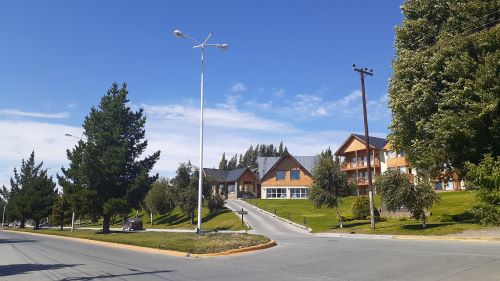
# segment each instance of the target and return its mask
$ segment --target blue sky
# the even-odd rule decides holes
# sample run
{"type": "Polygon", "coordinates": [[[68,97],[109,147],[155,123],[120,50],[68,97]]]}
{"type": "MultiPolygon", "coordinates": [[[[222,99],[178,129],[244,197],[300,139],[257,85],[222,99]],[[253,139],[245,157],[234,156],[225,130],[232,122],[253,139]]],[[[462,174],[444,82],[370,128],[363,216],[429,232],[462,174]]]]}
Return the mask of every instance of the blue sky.
{"type": "Polygon", "coordinates": [[[369,110],[369,126],[374,135],[387,135],[390,118],[386,99],[393,55],[394,27],[401,23],[400,1],[99,1],[1,1],[0,7],[0,184],[7,184],[13,168],[33,150],[54,175],[66,163],[65,150],[75,144],[75,139],[64,137],[65,132],[80,135],[82,122],[91,107],[97,104],[112,82],[127,82],[132,106],[144,108],[148,116],[147,132],[151,150],[162,149],[162,157],[155,171],[170,177],[180,161],[198,161],[199,50],[191,48],[191,42],[173,37],[172,30],[180,29],[200,40],[210,32],[215,32],[212,43],[229,43],[229,50],[210,49],[206,54],[206,167],[215,166],[223,151],[230,153],[242,152],[252,144],[285,142],[292,154],[313,155],[330,146],[335,150],[350,132],[363,132],[359,75],[351,70],[353,63],[374,69],[375,75],[366,81],[369,110]]]}

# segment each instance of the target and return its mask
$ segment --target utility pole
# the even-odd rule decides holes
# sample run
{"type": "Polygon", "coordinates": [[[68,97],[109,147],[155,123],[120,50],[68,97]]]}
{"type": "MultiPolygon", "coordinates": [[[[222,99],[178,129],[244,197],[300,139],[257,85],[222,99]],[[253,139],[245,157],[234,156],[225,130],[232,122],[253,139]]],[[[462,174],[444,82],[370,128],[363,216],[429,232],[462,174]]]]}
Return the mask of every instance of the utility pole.
{"type": "Polygon", "coordinates": [[[367,115],[366,102],[365,89],[364,78],[367,76],[373,76],[373,70],[366,68],[358,67],[353,63],[353,71],[359,72],[361,80],[362,94],[362,98],[364,121],[365,138],[366,150],[368,177],[369,200],[370,208],[370,217],[371,229],[375,229],[375,217],[374,206],[373,193],[372,182],[371,167],[370,152],[369,135],[367,115]]]}

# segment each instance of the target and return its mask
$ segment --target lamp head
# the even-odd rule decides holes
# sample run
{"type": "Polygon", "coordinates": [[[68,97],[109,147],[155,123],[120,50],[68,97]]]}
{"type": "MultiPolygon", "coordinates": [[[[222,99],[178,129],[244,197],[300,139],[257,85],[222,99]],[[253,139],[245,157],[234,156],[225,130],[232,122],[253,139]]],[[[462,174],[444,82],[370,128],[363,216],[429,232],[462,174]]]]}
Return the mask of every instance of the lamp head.
{"type": "Polygon", "coordinates": [[[228,48],[228,44],[218,44],[217,47],[218,48],[225,50],[229,49],[228,48]]]}
{"type": "Polygon", "coordinates": [[[185,38],[185,36],[183,32],[179,30],[174,30],[174,35],[179,38],[185,38]]]}
{"type": "Polygon", "coordinates": [[[73,135],[66,133],[65,136],[70,137],[73,135]]]}

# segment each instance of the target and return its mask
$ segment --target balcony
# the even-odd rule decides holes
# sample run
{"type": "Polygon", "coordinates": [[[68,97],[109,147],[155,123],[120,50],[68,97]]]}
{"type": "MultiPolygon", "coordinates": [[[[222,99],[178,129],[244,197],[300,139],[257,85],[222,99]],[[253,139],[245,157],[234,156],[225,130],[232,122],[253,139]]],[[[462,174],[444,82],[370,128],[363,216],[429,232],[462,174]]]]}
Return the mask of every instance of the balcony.
{"type": "MultiPolygon", "coordinates": [[[[341,165],[341,169],[345,171],[358,169],[362,169],[367,168],[367,162],[363,161],[359,161],[355,162],[342,162],[341,165]]],[[[378,167],[380,166],[380,162],[379,159],[375,159],[375,161],[372,160],[371,162],[371,166],[374,167],[378,167]]]]}

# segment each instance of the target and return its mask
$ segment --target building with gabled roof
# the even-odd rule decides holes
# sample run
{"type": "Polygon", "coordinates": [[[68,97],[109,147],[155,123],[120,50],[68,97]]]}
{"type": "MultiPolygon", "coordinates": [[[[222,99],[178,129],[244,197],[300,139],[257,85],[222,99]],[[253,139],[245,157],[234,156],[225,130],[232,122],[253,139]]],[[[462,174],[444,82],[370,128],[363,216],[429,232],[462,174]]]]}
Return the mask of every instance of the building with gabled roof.
{"type": "Polygon", "coordinates": [[[227,199],[234,199],[244,197],[244,195],[255,197],[259,197],[258,180],[255,174],[248,168],[241,168],[230,170],[225,170],[205,168],[203,170],[205,176],[212,185],[214,193],[222,195],[227,199]]]}
{"type": "MultiPolygon", "coordinates": [[[[341,168],[357,186],[356,195],[368,194],[368,175],[365,138],[364,135],[354,134],[350,134],[344,142],[334,154],[341,159],[341,168]]],[[[387,139],[369,136],[370,148],[370,159],[372,179],[375,181],[375,176],[381,174],[387,170],[399,170],[407,176],[410,182],[414,183],[417,176],[416,170],[412,168],[411,163],[407,160],[404,149],[395,149],[387,139]]],[[[458,190],[463,189],[463,182],[455,172],[450,175],[446,175],[443,171],[443,176],[433,180],[435,190],[458,190]]]]}
{"type": "Polygon", "coordinates": [[[317,156],[293,156],[286,152],[282,157],[257,157],[258,173],[258,177],[260,185],[260,197],[264,199],[276,199],[280,198],[285,199],[299,199],[308,198],[309,194],[309,189],[313,182],[312,175],[317,160],[317,156]]]}
{"type": "Polygon", "coordinates": [[[341,168],[356,185],[357,186],[356,195],[361,195],[368,194],[368,172],[370,172],[373,178],[385,171],[385,159],[384,148],[388,142],[387,139],[369,136],[370,152],[370,157],[371,171],[368,171],[365,136],[357,134],[350,134],[344,143],[339,147],[335,153],[341,160],[341,168]]]}

